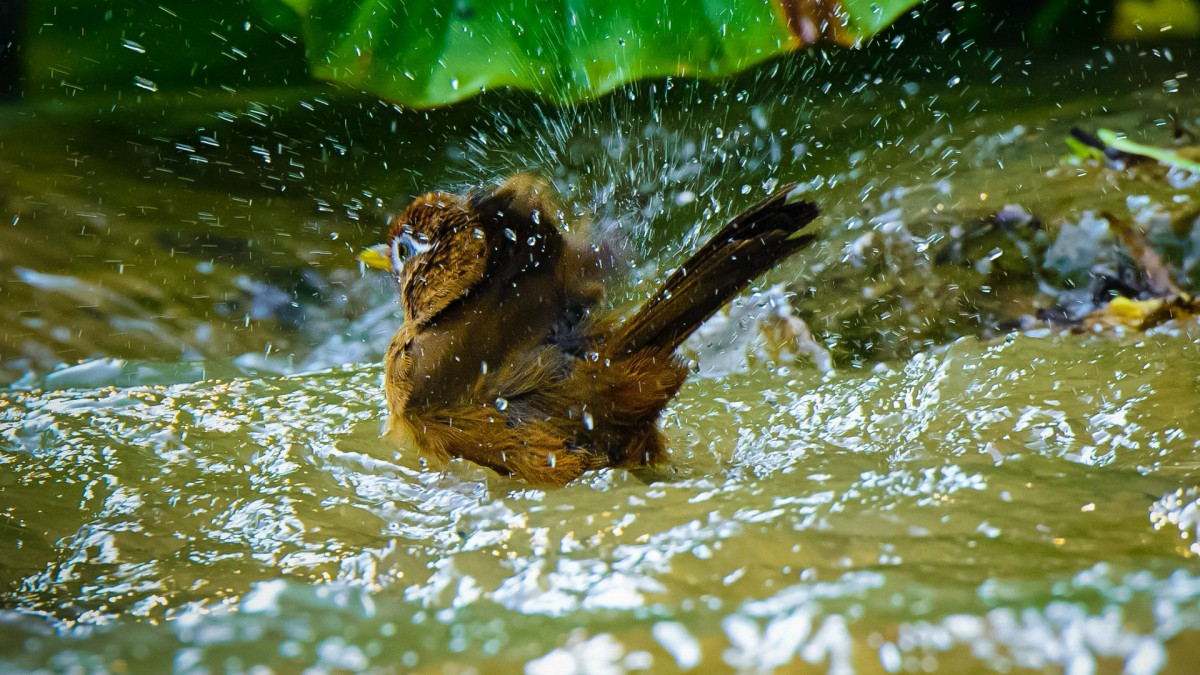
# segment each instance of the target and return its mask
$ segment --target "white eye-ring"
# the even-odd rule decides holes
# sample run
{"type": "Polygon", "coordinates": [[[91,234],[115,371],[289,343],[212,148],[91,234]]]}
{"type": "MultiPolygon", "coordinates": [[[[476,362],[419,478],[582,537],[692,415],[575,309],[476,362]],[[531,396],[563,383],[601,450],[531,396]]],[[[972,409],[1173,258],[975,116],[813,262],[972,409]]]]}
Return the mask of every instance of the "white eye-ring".
{"type": "Polygon", "coordinates": [[[419,241],[407,232],[403,232],[392,240],[390,248],[390,261],[393,269],[398,274],[403,268],[405,261],[415,255],[429,251],[434,246],[429,243],[419,241]]]}
{"type": "Polygon", "coordinates": [[[404,260],[400,253],[401,242],[398,236],[392,240],[389,253],[390,255],[390,261],[392,270],[398,275],[403,266],[404,260]]]}
{"type": "Polygon", "coordinates": [[[420,241],[415,238],[410,234],[406,232],[400,235],[399,239],[406,250],[408,257],[429,251],[433,246],[431,243],[420,241]]]}

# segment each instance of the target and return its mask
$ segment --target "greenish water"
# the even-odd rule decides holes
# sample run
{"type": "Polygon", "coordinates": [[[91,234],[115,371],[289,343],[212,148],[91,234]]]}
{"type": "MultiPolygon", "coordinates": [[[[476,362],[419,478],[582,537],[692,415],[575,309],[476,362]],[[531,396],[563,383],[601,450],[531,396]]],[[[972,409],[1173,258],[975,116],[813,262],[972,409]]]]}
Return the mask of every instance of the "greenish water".
{"type": "Polygon", "coordinates": [[[419,672],[821,671],[838,672],[1193,672],[1200,644],[1200,323],[1180,320],[1146,333],[1069,334],[1039,327],[1008,335],[997,325],[1051,304],[1087,278],[1064,260],[1110,261],[1112,237],[1067,237],[1105,211],[1143,224],[1183,281],[1197,276],[1196,185],[1190,177],[1062,164],[1069,127],[1115,127],[1165,145],[1173,110],[1193,122],[1200,95],[1186,73],[1195,50],[1112,48],[1039,60],[946,44],[928,57],[881,60],[881,50],[829,62],[807,56],[724,83],[643,84],[579,109],[556,110],[504,95],[433,114],[405,112],[331,88],[142,102],[113,113],[86,101],[0,110],[0,373],[11,386],[0,398],[0,670],[72,671],[412,670],[419,672]],[[412,452],[378,439],[384,414],[378,351],[400,317],[385,280],[360,277],[352,253],[376,238],[384,213],[420,190],[454,188],[530,167],[552,176],[581,214],[594,212],[593,233],[624,249],[630,273],[616,281],[615,303],[636,298],[724,218],[784,180],[802,180],[826,210],[822,245],[774,274],[837,366],[826,374],[803,362],[762,358],[752,337],[734,345],[744,356],[724,374],[691,381],[664,419],[674,459],[653,476],[603,471],[561,490],[532,489],[465,464],[428,472],[412,452]],[[1045,224],[1029,236],[955,235],[1005,204],[1018,204],[1045,224]],[[953,240],[963,240],[964,262],[939,254],[953,240]]]}
{"type": "Polygon", "coordinates": [[[6,447],[4,576],[14,587],[1,631],[11,667],[161,667],[241,669],[260,664],[287,671],[308,663],[332,667],[508,668],[553,653],[557,659],[603,660],[666,671],[698,660],[755,669],[807,662],[832,670],[880,671],[932,662],[951,670],[1069,667],[1098,662],[1142,673],[1194,657],[1200,622],[1196,467],[1200,420],[1194,413],[1200,386],[1200,330],[1195,327],[1128,339],[1018,337],[987,346],[966,338],[947,350],[870,374],[784,376],[762,373],[688,386],[667,421],[675,453],[671,475],[649,485],[620,472],[604,472],[563,490],[532,490],[462,464],[435,474],[379,445],[379,367],[355,367],[287,378],[9,395],[0,410],[6,447]]]}

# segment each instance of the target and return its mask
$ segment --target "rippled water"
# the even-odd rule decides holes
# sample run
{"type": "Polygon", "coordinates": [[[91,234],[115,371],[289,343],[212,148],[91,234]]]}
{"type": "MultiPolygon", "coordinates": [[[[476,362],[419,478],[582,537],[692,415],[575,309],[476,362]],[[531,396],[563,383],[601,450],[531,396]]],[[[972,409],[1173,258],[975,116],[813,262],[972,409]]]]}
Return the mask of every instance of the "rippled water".
{"type": "Polygon", "coordinates": [[[1188,663],[1200,638],[1199,517],[1200,327],[1194,324],[1144,336],[1015,338],[989,343],[966,339],[893,368],[829,376],[764,372],[689,385],[667,419],[675,455],[670,469],[648,481],[621,471],[603,471],[566,490],[534,490],[463,464],[431,473],[379,443],[380,368],[353,367],[283,378],[3,395],[0,411],[5,467],[4,581],[15,585],[0,631],[14,667],[245,668],[261,663],[284,671],[309,663],[345,668],[413,666],[428,670],[527,663],[537,672],[566,672],[568,663],[668,670],[706,663],[754,669],[806,662],[834,671],[1065,667],[1076,673],[1104,663],[1142,674],[1188,663]]]}
{"type": "Polygon", "coordinates": [[[1183,280],[1200,277],[1200,236],[1192,177],[1119,173],[1060,162],[1069,127],[1107,125],[1162,139],[1169,109],[1193,110],[1200,97],[1182,72],[1195,49],[1103,49],[1038,64],[949,45],[940,60],[834,67],[817,55],[725,85],[637,85],[591,106],[549,112],[506,98],[425,116],[328,90],[222,102],[215,118],[179,102],[135,110],[133,123],[48,107],[4,109],[0,122],[0,229],[0,381],[0,507],[0,670],[225,671],[326,669],[437,672],[512,671],[539,673],[699,670],[871,672],[1193,672],[1200,641],[1200,322],[1178,321],[1144,333],[1062,334],[1042,328],[1002,336],[1001,322],[1030,313],[1076,283],[1039,260],[1104,257],[1103,242],[1055,234],[1090,229],[1107,210],[1146,226],[1183,280]],[[602,471],[562,490],[536,490],[463,463],[437,473],[379,438],[384,415],[378,354],[399,317],[386,280],[359,278],[351,253],[374,240],[393,195],[464,184],[530,167],[551,175],[581,212],[598,211],[593,230],[624,242],[631,273],[615,300],[635,299],[721,219],[782,180],[801,179],[826,210],[820,247],[777,274],[836,367],[700,353],[707,376],[689,382],[664,419],[674,459],[656,472],[602,471]],[[939,263],[939,246],[982,216],[1012,202],[1053,226],[1018,250],[977,242],[989,264],[939,263]],[[948,70],[964,58],[975,71],[948,70]]]}

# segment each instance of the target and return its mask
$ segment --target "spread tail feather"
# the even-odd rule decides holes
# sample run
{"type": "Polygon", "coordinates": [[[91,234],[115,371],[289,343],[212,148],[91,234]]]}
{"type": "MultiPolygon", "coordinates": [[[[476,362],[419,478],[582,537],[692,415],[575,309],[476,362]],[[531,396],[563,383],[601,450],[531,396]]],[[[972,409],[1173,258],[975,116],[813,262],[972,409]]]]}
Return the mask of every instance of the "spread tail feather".
{"type": "Polygon", "coordinates": [[[810,202],[787,203],[786,198],[795,185],[791,183],[735,218],[671,275],[651,299],[618,329],[607,345],[612,354],[629,354],[644,350],[672,351],[706,320],[753,280],[789,256],[813,242],[816,236],[799,232],[819,215],[817,206],[810,202]]]}

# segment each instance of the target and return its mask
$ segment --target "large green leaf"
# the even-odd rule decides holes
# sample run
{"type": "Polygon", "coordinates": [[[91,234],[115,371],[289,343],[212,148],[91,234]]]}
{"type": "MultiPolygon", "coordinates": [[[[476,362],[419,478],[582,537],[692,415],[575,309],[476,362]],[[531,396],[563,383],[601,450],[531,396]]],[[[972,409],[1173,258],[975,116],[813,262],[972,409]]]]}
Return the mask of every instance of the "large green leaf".
{"type": "Polygon", "coordinates": [[[485,89],[508,86],[533,90],[554,101],[575,101],[599,95],[627,81],[644,77],[725,75],[820,39],[850,44],[879,31],[921,0],[677,0],[668,4],[635,0],[539,2],[532,0],[212,0],[202,3],[189,0],[110,0],[104,3],[31,3],[23,46],[25,95],[39,97],[113,97],[123,101],[157,92],[273,86],[307,79],[306,70],[319,77],[348,84],[410,106],[433,106],[465,99],[485,89]]]}
{"type": "Polygon", "coordinates": [[[677,0],[667,3],[626,0],[604,2],[513,0],[445,0],[441,2],[416,2],[409,0],[283,0],[299,14],[310,63],[316,76],[353,85],[407,105],[432,106],[464,99],[489,88],[506,86],[530,89],[551,100],[566,102],[594,97],[630,80],[644,77],[725,75],[823,38],[847,44],[878,32],[920,0],[677,0]]]}

